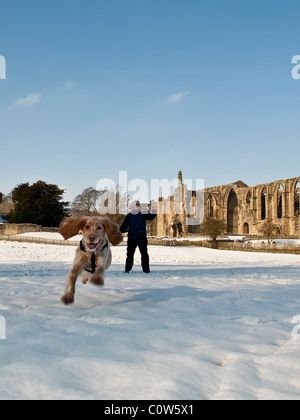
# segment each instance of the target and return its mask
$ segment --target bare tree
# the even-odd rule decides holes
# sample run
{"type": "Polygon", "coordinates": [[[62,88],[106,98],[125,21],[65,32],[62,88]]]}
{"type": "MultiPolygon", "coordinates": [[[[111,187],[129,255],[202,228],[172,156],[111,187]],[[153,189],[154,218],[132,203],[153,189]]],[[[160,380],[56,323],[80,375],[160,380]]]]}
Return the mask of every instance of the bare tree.
{"type": "Polygon", "coordinates": [[[273,239],[275,235],[279,234],[280,230],[279,226],[275,223],[270,220],[268,220],[264,222],[264,223],[259,229],[259,230],[268,241],[268,243],[269,245],[272,239],[273,239]]]}
{"type": "Polygon", "coordinates": [[[74,200],[71,205],[71,215],[74,217],[89,216],[98,215],[97,207],[97,203],[100,196],[101,192],[92,187],[91,187],[84,190],[80,195],[76,196],[74,200]]]}
{"type": "Polygon", "coordinates": [[[98,203],[97,210],[102,216],[106,216],[110,218],[115,224],[121,225],[127,213],[131,207],[132,203],[132,199],[130,195],[126,192],[122,191],[119,185],[114,189],[106,190],[100,192],[98,203]]]}
{"type": "Polygon", "coordinates": [[[225,233],[227,228],[226,223],[222,220],[218,220],[214,218],[210,217],[207,217],[205,221],[202,224],[200,228],[201,234],[203,234],[211,238],[213,248],[217,248],[217,237],[225,233]]]}

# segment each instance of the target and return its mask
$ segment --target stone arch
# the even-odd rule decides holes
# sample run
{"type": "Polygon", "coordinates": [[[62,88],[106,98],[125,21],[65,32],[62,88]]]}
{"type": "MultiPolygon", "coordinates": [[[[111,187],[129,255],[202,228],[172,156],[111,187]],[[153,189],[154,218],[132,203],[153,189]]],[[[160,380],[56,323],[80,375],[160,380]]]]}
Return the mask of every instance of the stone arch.
{"type": "Polygon", "coordinates": [[[236,192],[232,188],[228,196],[227,207],[227,229],[228,233],[237,234],[238,234],[238,200],[236,192]]]}
{"type": "Polygon", "coordinates": [[[298,180],[295,185],[293,189],[294,193],[293,195],[294,201],[294,207],[293,205],[294,212],[294,216],[297,217],[299,216],[300,212],[300,181],[298,180]]]}
{"type": "Polygon", "coordinates": [[[288,203],[289,211],[289,216],[292,217],[298,217],[300,214],[300,178],[294,178],[290,184],[288,193],[289,193],[288,203]]]}
{"type": "Polygon", "coordinates": [[[261,213],[261,220],[265,220],[267,216],[267,197],[266,190],[264,187],[261,191],[260,195],[261,213]]]}
{"type": "Polygon", "coordinates": [[[211,194],[208,196],[207,203],[207,210],[206,214],[208,218],[209,217],[216,218],[216,201],[215,197],[211,194]]]}
{"type": "Polygon", "coordinates": [[[173,232],[173,237],[178,237],[182,234],[183,230],[182,224],[183,223],[179,222],[177,223],[172,226],[173,232]]]}
{"type": "Polygon", "coordinates": [[[276,213],[275,211],[276,216],[278,219],[282,219],[283,215],[283,193],[284,189],[282,183],[280,183],[277,187],[276,192],[276,196],[275,194],[276,200],[276,209],[275,207],[276,213]]]}
{"type": "Polygon", "coordinates": [[[250,189],[246,192],[245,197],[245,201],[247,205],[250,205],[251,203],[252,195],[250,189]]]}
{"type": "Polygon", "coordinates": [[[248,235],[250,232],[250,230],[249,225],[246,221],[243,226],[243,233],[244,235],[248,235]]]}

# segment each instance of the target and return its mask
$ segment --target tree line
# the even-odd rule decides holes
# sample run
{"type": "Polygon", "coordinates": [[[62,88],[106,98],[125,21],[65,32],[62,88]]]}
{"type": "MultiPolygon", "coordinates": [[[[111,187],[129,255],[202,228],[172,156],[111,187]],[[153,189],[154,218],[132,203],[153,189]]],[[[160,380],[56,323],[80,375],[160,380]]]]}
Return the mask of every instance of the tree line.
{"type": "MultiPolygon", "coordinates": [[[[130,206],[132,199],[128,193],[124,193],[119,189],[116,191],[99,191],[91,187],[86,189],[80,194],[76,196],[73,202],[67,202],[62,199],[66,191],[57,185],[47,183],[42,181],[39,181],[31,185],[28,183],[23,183],[14,188],[10,194],[4,198],[12,205],[12,209],[7,218],[8,223],[15,223],[19,224],[23,223],[36,224],[45,227],[58,227],[61,221],[66,217],[96,216],[100,215],[97,209],[97,204],[101,196],[105,193],[106,200],[110,200],[110,194],[114,194],[114,199],[116,203],[116,214],[102,214],[102,216],[107,216],[119,226],[123,221],[125,216],[118,213],[118,208],[124,207],[124,203],[130,206]]],[[[201,234],[210,237],[212,241],[213,247],[217,247],[217,238],[227,232],[227,224],[222,220],[207,217],[200,227],[201,234]]],[[[278,226],[270,221],[266,221],[260,230],[263,236],[267,238],[269,243],[279,231],[278,226]]]]}
{"type": "MultiPolygon", "coordinates": [[[[108,200],[110,194],[116,194],[117,209],[120,205],[122,200],[130,203],[130,196],[122,193],[121,191],[99,191],[91,187],[86,189],[80,194],[76,196],[73,202],[67,202],[62,199],[66,191],[57,185],[47,183],[43,181],[39,181],[33,184],[25,183],[17,185],[5,199],[11,204],[12,208],[8,216],[7,222],[20,224],[24,223],[35,224],[45,227],[58,227],[61,221],[66,217],[95,216],[99,215],[97,208],[97,203],[102,194],[106,194],[108,200]]],[[[119,214],[111,215],[105,214],[104,216],[109,216],[111,220],[118,224],[122,223],[124,216],[119,214]]]]}
{"type": "MultiPolygon", "coordinates": [[[[125,203],[129,205],[132,200],[128,193],[123,193],[118,187],[116,191],[99,191],[91,187],[86,189],[80,194],[76,196],[73,202],[69,202],[63,201],[65,190],[56,185],[47,183],[42,181],[39,181],[31,185],[28,183],[22,183],[12,190],[11,194],[7,198],[13,207],[7,219],[8,223],[15,223],[19,224],[23,223],[36,224],[45,227],[58,227],[61,221],[66,217],[96,216],[100,214],[97,209],[97,204],[101,196],[105,194],[106,200],[110,200],[110,195],[114,193],[114,199],[116,203],[116,214],[106,214],[101,216],[108,216],[111,220],[119,225],[123,222],[125,216],[118,213],[118,208],[125,203]]],[[[216,238],[227,230],[224,222],[209,218],[202,224],[202,230],[203,234],[210,236],[215,246],[216,244],[216,238]]]]}

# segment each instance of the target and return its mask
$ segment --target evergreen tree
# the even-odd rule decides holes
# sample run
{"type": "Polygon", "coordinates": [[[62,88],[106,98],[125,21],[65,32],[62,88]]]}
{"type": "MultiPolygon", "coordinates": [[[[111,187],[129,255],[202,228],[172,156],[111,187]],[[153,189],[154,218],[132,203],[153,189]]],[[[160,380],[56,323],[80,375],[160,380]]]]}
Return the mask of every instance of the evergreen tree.
{"type": "Polygon", "coordinates": [[[49,184],[39,181],[31,186],[27,183],[19,184],[12,192],[12,198],[14,205],[14,209],[9,213],[8,222],[13,223],[31,223],[40,225],[46,227],[57,227],[62,219],[68,215],[68,207],[69,203],[62,201],[64,190],[59,188],[57,185],[49,184]]]}

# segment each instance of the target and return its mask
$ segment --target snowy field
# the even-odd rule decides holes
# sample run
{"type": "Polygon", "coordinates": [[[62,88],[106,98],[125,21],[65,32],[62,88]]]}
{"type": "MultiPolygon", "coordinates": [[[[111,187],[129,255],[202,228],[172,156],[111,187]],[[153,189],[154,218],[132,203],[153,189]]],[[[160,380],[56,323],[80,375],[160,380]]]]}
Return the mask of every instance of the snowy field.
{"type": "Polygon", "coordinates": [[[0,339],[0,399],[177,399],[181,400],[248,399],[300,399],[300,340],[296,340],[300,327],[292,323],[293,317],[300,314],[300,256],[222,251],[201,248],[149,247],[153,273],[149,275],[142,274],[138,257],[133,274],[123,274],[126,247],[113,247],[113,264],[107,275],[104,289],[78,283],[75,304],[66,308],[60,301],[76,248],[71,247],[0,241],[0,317],[6,320],[6,339],[0,339]]]}
{"type": "MultiPolygon", "coordinates": [[[[31,233],[26,233],[15,236],[23,237],[40,238],[54,240],[63,240],[62,236],[58,233],[46,232],[29,232],[31,233]]],[[[275,239],[274,241],[278,244],[300,245],[300,239],[275,239]]],[[[195,242],[200,241],[209,240],[209,238],[201,236],[203,237],[192,237],[188,238],[184,237],[180,238],[176,238],[176,241],[191,241],[195,242]]],[[[230,236],[226,237],[219,238],[221,239],[227,239],[233,241],[238,241],[243,242],[245,237],[241,236],[230,236]]],[[[246,242],[259,243],[266,243],[269,241],[266,239],[261,239],[259,240],[251,240],[246,242]]],[[[80,234],[70,239],[70,241],[79,241],[83,238],[80,234]]],[[[163,237],[167,240],[170,240],[170,238],[163,237]]],[[[126,240],[126,238],[123,239],[126,240]]]]}

